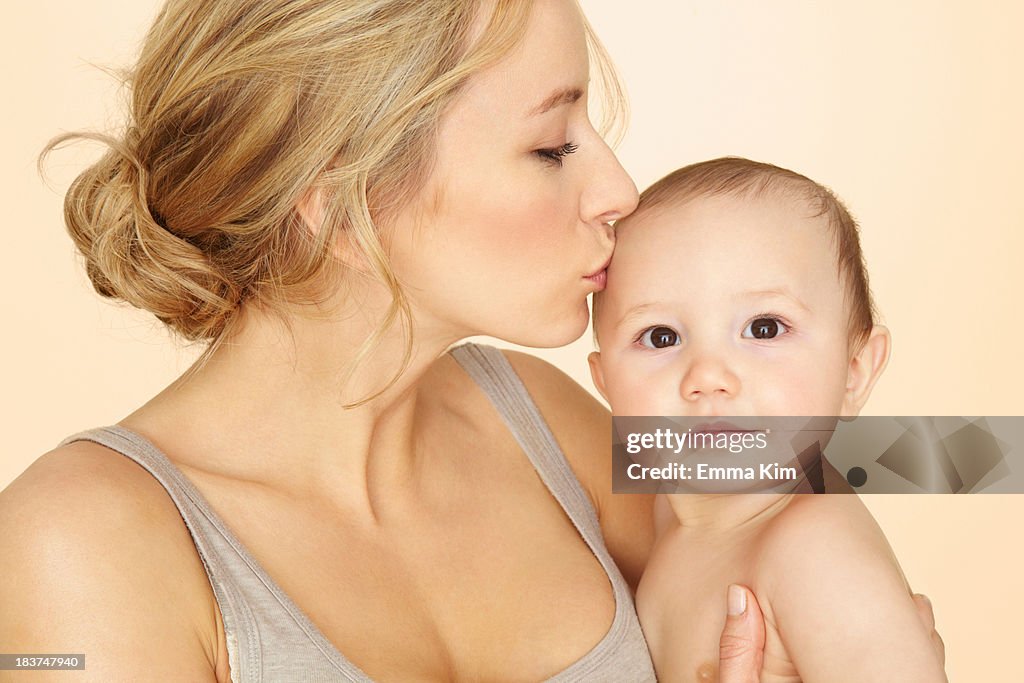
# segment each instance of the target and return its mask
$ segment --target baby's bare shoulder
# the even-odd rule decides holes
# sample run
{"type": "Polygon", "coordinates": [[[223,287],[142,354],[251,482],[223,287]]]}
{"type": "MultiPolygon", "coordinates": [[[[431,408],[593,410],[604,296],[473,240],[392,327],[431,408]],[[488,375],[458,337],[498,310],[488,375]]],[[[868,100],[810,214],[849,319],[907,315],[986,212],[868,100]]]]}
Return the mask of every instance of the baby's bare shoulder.
{"type": "Polygon", "coordinates": [[[865,595],[875,593],[880,587],[885,592],[910,594],[908,585],[897,560],[884,534],[861,500],[855,495],[806,495],[799,495],[767,525],[760,536],[758,549],[762,586],[775,606],[803,607],[795,604],[807,599],[833,599],[837,596],[865,595]]]}
{"type": "Polygon", "coordinates": [[[782,644],[804,680],[852,681],[887,680],[934,682],[945,680],[926,629],[920,619],[905,578],[882,531],[856,495],[805,495],[799,497],[771,521],[761,540],[759,572],[762,578],[758,600],[766,593],[782,644]]]}
{"type": "Polygon", "coordinates": [[[805,494],[797,496],[765,526],[759,539],[764,559],[773,558],[768,565],[786,565],[792,562],[808,564],[834,561],[840,557],[845,562],[882,559],[893,564],[896,569],[895,558],[882,531],[861,500],[855,495],[822,495],[805,494]]]}

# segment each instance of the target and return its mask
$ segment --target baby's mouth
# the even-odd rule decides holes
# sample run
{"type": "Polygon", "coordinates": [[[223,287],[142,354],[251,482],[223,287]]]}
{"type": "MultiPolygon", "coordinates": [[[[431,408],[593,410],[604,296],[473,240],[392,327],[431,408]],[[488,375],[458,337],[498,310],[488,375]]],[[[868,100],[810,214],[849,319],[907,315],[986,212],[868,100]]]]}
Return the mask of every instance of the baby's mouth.
{"type": "Polygon", "coordinates": [[[754,433],[763,431],[762,429],[750,428],[743,428],[729,421],[717,421],[713,422],[707,422],[698,424],[690,429],[694,433],[705,433],[709,434],[728,433],[754,433]]]}

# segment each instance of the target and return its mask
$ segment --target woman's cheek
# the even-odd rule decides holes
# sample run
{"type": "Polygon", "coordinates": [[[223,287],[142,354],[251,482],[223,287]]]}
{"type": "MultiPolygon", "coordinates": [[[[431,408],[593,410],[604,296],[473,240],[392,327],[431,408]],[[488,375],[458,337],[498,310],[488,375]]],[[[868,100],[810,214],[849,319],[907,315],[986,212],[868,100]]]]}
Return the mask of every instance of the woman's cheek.
{"type": "MultiPolygon", "coordinates": [[[[540,244],[552,248],[558,248],[577,236],[574,229],[579,220],[569,209],[575,204],[569,199],[555,196],[538,198],[531,203],[524,204],[518,213],[522,235],[527,236],[536,244],[540,244]]],[[[553,258],[565,259],[566,253],[552,253],[553,258]]]]}
{"type": "MultiPolygon", "coordinates": [[[[545,249],[552,249],[558,247],[555,238],[557,234],[553,224],[557,222],[556,213],[558,206],[531,202],[529,195],[523,195],[520,202],[509,202],[507,196],[496,202],[481,207],[477,212],[477,223],[481,228],[479,235],[482,246],[489,250],[501,252],[509,257],[518,254],[525,260],[539,256],[543,258],[545,249]]],[[[550,253],[551,259],[558,258],[557,253],[550,253]]]]}

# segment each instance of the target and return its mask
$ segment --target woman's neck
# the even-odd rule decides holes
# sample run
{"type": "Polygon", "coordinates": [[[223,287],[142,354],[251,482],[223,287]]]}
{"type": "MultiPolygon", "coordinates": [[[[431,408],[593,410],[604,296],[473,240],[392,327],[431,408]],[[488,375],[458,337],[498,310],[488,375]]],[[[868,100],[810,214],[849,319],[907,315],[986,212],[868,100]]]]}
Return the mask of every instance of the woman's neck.
{"type": "Polygon", "coordinates": [[[379,308],[359,299],[364,306],[324,319],[293,317],[290,331],[273,317],[248,311],[237,332],[223,342],[202,366],[195,367],[122,422],[127,426],[162,435],[168,449],[186,460],[192,452],[201,460],[186,462],[224,476],[253,481],[296,495],[323,497],[349,505],[361,501],[371,513],[383,493],[414,485],[418,447],[415,435],[421,379],[460,335],[422,327],[415,329],[411,356],[403,371],[406,337],[399,324],[386,331],[376,346],[359,360],[346,383],[342,383],[373,330],[374,318],[365,311],[379,308]],[[354,407],[345,407],[371,396],[370,400],[354,407]]]}

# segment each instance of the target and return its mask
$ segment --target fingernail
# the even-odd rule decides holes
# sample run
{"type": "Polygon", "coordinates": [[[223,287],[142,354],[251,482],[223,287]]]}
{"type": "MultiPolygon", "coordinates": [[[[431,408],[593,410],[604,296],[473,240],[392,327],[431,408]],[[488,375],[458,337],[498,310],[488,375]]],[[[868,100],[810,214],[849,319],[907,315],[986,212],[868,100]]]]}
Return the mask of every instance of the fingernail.
{"type": "Polygon", "coordinates": [[[731,616],[736,616],[744,613],[746,605],[746,592],[739,586],[734,584],[729,586],[728,593],[728,614],[731,616]]]}

